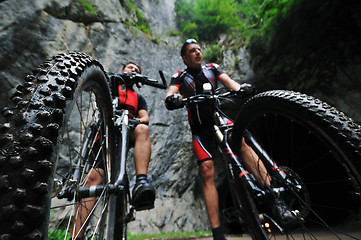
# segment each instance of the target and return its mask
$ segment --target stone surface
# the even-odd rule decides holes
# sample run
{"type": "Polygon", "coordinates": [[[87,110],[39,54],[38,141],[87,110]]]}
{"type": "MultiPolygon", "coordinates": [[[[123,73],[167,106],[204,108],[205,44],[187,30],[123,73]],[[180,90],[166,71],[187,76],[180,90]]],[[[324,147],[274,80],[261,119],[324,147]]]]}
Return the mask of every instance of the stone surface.
{"type": "MultiPolygon", "coordinates": [[[[0,108],[9,105],[9,99],[16,85],[22,82],[25,76],[49,57],[62,52],[75,51],[84,52],[98,59],[108,72],[119,72],[127,61],[134,61],[141,65],[144,74],[152,78],[159,79],[158,71],[163,70],[168,83],[173,73],[185,67],[179,55],[181,38],[168,36],[167,32],[175,27],[173,10],[174,0],[134,0],[142,13],[150,22],[152,37],[146,35],[134,27],[129,26],[128,22],[137,22],[136,16],[129,11],[125,4],[126,0],[88,0],[96,7],[97,15],[87,13],[79,2],[70,0],[1,0],[0,5],[0,82],[2,89],[0,96],[0,108]]],[[[192,148],[190,131],[185,110],[166,111],[163,101],[166,91],[145,86],[138,91],[146,98],[149,108],[152,145],[152,159],[149,168],[149,175],[157,191],[156,207],[152,210],[137,213],[137,221],[130,223],[130,231],[136,233],[147,233],[207,230],[209,226],[202,195],[198,168],[192,148]]],[[[235,79],[242,81],[252,81],[254,74],[248,63],[248,52],[243,48],[235,51],[224,48],[222,66],[235,79]]],[[[340,91],[338,97],[323,96],[360,122],[360,113],[358,105],[350,105],[361,97],[359,93],[348,95],[340,91]]],[[[131,158],[128,166],[132,183],[134,181],[134,165],[131,158]]],[[[222,170],[218,166],[217,179],[219,186],[222,181],[222,170]]],[[[358,73],[350,71],[354,77],[358,73]]],[[[342,89],[342,85],[334,87],[342,89]]]]}

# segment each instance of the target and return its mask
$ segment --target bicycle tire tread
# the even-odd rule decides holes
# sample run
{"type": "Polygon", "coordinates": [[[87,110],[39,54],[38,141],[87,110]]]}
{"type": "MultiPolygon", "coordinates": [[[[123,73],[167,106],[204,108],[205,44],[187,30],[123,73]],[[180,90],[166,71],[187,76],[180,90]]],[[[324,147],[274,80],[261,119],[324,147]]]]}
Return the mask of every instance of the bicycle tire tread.
{"type": "Polygon", "coordinates": [[[49,160],[57,141],[58,133],[62,126],[67,100],[71,100],[77,85],[76,79],[90,66],[95,66],[104,71],[102,65],[96,60],[82,53],[69,53],[56,55],[46,61],[25,78],[25,83],[17,87],[15,93],[10,97],[15,107],[3,109],[2,113],[6,119],[6,123],[0,125],[0,208],[0,239],[46,239],[38,228],[41,223],[47,216],[46,212],[47,204],[44,199],[49,187],[48,179],[52,170],[52,164],[49,160]]]}
{"type": "Polygon", "coordinates": [[[314,120],[314,122],[317,126],[325,129],[340,146],[340,147],[348,150],[351,158],[353,161],[361,163],[361,127],[350,118],[340,111],[328,104],[314,97],[297,92],[285,90],[273,90],[258,94],[247,101],[245,105],[242,108],[240,112],[250,104],[255,105],[259,99],[273,101],[279,101],[288,102],[291,108],[294,108],[295,113],[300,108],[309,113],[310,120],[314,120]]]}

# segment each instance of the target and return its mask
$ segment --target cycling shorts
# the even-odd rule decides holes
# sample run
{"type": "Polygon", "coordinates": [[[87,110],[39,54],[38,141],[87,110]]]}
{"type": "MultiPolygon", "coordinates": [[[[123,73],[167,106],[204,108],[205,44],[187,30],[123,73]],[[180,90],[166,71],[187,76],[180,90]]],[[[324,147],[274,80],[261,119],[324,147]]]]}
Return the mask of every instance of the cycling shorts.
{"type": "MultiPolygon", "coordinates": [[[[217,153],[217,149],[215,141],[213,125],[211,126],[203,126],[199,127],[191,126],[192,132],[193,148],[195,153],[198,160],[198,165],[199,165],[208,160],[212,160],[216,155],[217,153]]],[[[227,125],[233,125],[234,123],[230,120],[224,117],[224,121],[226,121],[227,125]]]]}
{"type": "Polygon", "coordinates": [[[211,128],[207,128],[206,130],[201,131],[193,132],[193,148],[195,153],[198,160],[197,162],[198,164],[199,165],[208,160],[212,160],[216,153],[216,149],[215,140],[212,129],[211,128]]]}

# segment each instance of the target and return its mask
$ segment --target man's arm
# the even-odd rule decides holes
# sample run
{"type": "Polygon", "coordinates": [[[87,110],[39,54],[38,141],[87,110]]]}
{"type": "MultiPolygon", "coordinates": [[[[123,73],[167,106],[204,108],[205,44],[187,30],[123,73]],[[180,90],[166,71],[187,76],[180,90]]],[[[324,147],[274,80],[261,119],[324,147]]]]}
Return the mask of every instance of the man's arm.
{"type": "Polygon", "coordinates": [[[170,85],[168,88],[167,95],[166,93],[165,99],[169,96],[178,93],[179,89],[179,87],[174,85],[170,85]]]}
{"type": "Polygon", "coordinates": [[[238,91],[239,90],[241,86],[235,81],[229,77],[230,76],[225,73],[222,73],[218,78],[219,82],[221,82],[226,88],[230,90],[234,90],[238,91]]]}
{"type": "Polygon", "coordinates": [[[147,110],[146,110],[142,109],[144,110],[139,110],[138,113],[138,118],[139,116],[138,120],[141,122],[139,123],[147,124],[148,126],[149,122],[149,116],[147,110]]]}

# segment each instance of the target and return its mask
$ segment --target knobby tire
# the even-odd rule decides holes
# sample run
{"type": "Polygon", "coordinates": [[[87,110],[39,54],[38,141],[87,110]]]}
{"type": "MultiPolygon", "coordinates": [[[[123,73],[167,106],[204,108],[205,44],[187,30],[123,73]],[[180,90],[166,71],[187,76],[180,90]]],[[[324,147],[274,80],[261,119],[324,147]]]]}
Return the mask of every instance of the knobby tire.
{"type": "Polygon", "coordinates": [[[79,210],[87,210],[86,203],[96,203],[88,221],[80,220],[87,223],[84,228],[85,239],[111,239],[114,235],[113,221],[114,217],[109,209],[114,209],[118,201],[115,196],[111,202],[110,196],[105,189],[101,196],[96,198],[77,199],[77,189],[87,183],[89,174],[92,171],[102,177],[102,184],[106,185],[114,180],[113,158],[115,150],[112,119],[112,107],[107,76],[99,62],[91,57],[81,53],[66,53],[52,57],[26,77],[24,85],[19,85],[12,97],[14,107],[4,109],[3,114],[6,119],[6,123],[0,125],[0,239],[65,239],[71,235],[74,223],[75,216],[79,216],[79,210]],[[51,196],[71,187],[75,189],[72,196],[61,199],[51,196]]]}
{"type": "MultiPolygon", "coordinates": [[[[303,226],[294,230],[286,228],[283,234],[295,239],[317,239],[324,232],[342,239],[358,239],[353,235],[360,210],[361,166],[361,128],[343,113],[316,98],[291,91],[276,90],[258,94],[247,101],[242,107],[236,120],[232,134],[232,147],[239,154],[241,139],[245,136],[244,131],[248,130],[262,147],[265,152],[275,161],[277,165],[303,188],[300,192],[295,193],[294,189],[284,192],[281,199],[292,210],[300,210],[300,216],[305,220],[303,226]]],[[[289,187],[272,175],[272,169],[267,169],[272,178],[271,187],[289,187]]],[[[280,233],[271,228],[267,236],[271,239],[280,233]]],[[[267,206],[257,208],[256,213],[267,213],[267,206]]],[[[266,231],[264,226],[259,225],[257,231],[266,231]]],[[[258,155],[262,159],[262,152],[258,155]]],[[[253,214],[251,209],[248,214],[253,214]]]]}

